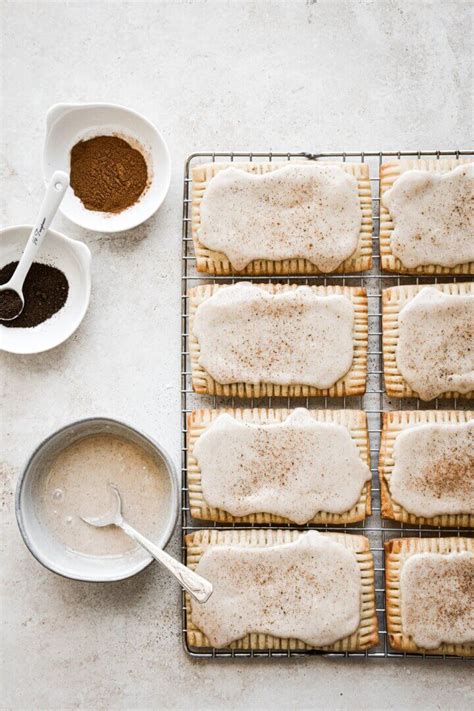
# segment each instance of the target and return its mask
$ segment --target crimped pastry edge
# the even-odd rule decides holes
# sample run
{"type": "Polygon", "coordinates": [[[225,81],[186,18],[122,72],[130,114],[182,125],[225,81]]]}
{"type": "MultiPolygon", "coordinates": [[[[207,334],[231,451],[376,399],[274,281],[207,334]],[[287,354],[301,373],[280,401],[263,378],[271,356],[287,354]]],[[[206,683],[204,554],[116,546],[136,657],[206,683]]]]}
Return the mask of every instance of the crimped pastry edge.
{"type": "Polygon", "coordinates": [[[428,650],[418,647],[409,636],[403,633],[400,598],[400,576],[404,562],[412,555],[416,553],[445,553],[469,551],[474,552],[474,539],[461,537],[447,537],[443,538],[411,538],[393,539],[384,543],[385,555],[386,608],[387,630],[390,645],[394,650],[431,655],[438,654],[472,657],[474,656],[474,644],[452,644],[444,643],[437,648],[428,650]]]}
{"type": "MultiPolygon", "coordinates": [[[[380,203],[380,232],[379,236],[380,246],[381,267],[383,271],[395,273],[441,276],[446,275],[474,275],[474,262],[463,263],[452,267],[447,267],[433,264],[420,266],[413,268],[405,267],[401,261],[392,254],[391,247],[391,237],[394,230],[394,225],[389,211],[385,206],[382,199],[380,203]]],[[[409,170],[422,170],[434,172],[447,172],[463,164],[474,162],[474,158],[442,159],[394,160],[381,164],[380,175],[381,197],[385,194],[402,174],[409,170]]]]}
{"type": "MultiPolygon", "coordinates": [[[[230,397],[249,398],[272,397],[311,397],[320,396],[339,397],[361,395],[365,393],[367,374],[368,344],[368,302],[366,290],[360,287],[326,286],[309,286],[316,295],[344,295],[350,299],[354,307],[354,356],[352,365],[348,373],[330,388],[321,390],[308,385],[278,385],[270,383],[251,384],[247,383],[235,383],[223,385],[214,380],[199,363],[200,348],[199,343],[193,332],[194,316],[199,305],[222,288],[229,288],[225,285],[207,284],[194,287],[189,290],[189,342],[193,388],[196,393],[230,397]]],[[[272,294],[293,290],[301,286],[296,284],[261,284],[256,285],[272,294]]]]}
{"type": "Polygon", "coordinates": [[[394,466],[393,453],[394,446],[397,435],[404,430],[422,424],[455,424],[467,422],[474,417],[474,412],[463,410],[432,410],[418,411],[392,411],[383,413],[383,425],[379,457],[379,471],[382,517],[409,524],[455,528],[474,528],[474,514],[445,514],[432,517],[421,517],[410,513],[399,504],[392,499],[390,491],[390,477],[394,466]]]}
{"type": "MultiPolygon", "coordinates": [[[[375,607],[375,582],[374,563],[368,539],[364,536],[335,533],[322,533],[354,551],[361,574],[362,587],[361,612],[361,620],[358,630],[351,635],[329,646],[321,647],[321,650],[338,652],[364,650],[378,643],[378,625],[375,607]]],[[[186,536],[187,566],[194,569],[206,549],[213,545],[247,545],[268,546],[297,540],[304,532],[288,529],[236,529],[229,530],[200,530],[186,536]]],[[[282,638],[257,633],[248,635],[230,644],[229,649],[267,650],[271,649],[298,650],[313,648],[299,640],[291,638],[282,638]]],[[[187,642],[190,647],[209,648],[210,644],[206,637],[192,622],[190,597],[186,593],[186,626],[187,642]]]]}
{"type": "MultiPolygon", "coordinates": [[[[192,202],[191,207],[192,235],[198,271],[216,275],[224,275],[235,274],[239,276],[286,275],[307,275],[323,273],[309,260],[298,258],[279,261],[269,260],[254,260],[244,269],[240,271],[234,270],[228,258],[224,254],[211,250],[200,243],[198,236],[200,225],[200,207],[203,196],[210,181],[218,172],[226,168],[233,167],[257,174],[264,174],[286,166],[289,162],[215,162],[195,166],[192,171],[192,202]]],[[[372,267],[372,216],[371,189],[368,164],[363,163],[331,162],[354,176],[357,180],[362,213],[362,221],[358,244],[354,253],[337,267],[332,274],[366,271],[372,267]]],[[[293,160],[290,165],[297,164],[293,160]]]]}
{"type": "MultiPolygon", "coordinates": [[[[404,306],[424,288],[429,287],[437,288],[444,293],[452,295],[468,295],[474,293],[474,283],[468,282],[464,283],[404,285],[387,288],[382,291],[382,329],[383,367],[386,392],[389,397],[406,398],[420,398],[419,394],[412,390],[403,378],[396,364],[396,348],[398,341],[398,316],[404,306]]],[[[462,394],[455,391],[447,391],[436,397],[450,399],[456,398],[469,399],[474,398],[474,391],[462,394]]]]}
{"type": "MultiPolygon", "coordinates": [[[[256,423],[283,422],[294,410],[290,409],[256,408],[251,409],[239,408],[195,409],[188,416],[187,445],[188,452],[187,473],[190,513],[193,518],[222,523],[288,524],[293,522],[286,518],[263,512],[242,516],[234,516],[225,510],[209,507],[203,496],[201,482],[201,472],[193,453],[195,443],[199,437],[219,415],[226,413],[239,421],[256,423]]],[[[370,447],[366,414],[360,410],[309,410],[310,414],[319,422],[332,422],[346,426],[359,450],[362,460],[370,467],[370,447]]],[[[365,484],[358,501],[352,509],[342,514],[319,512],[308,523],[312,525],[322,524],[339,525],[362,521],[371,514],[371,481],[365,484]]]]}

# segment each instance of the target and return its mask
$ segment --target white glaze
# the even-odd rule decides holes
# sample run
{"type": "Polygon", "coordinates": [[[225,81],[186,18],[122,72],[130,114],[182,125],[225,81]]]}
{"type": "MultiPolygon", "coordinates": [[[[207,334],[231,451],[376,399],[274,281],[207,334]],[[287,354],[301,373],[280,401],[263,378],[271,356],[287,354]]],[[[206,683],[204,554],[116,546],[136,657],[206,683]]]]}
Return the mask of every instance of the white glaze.
{"type": "Polygon", "coordinates": [[[305,408],[298,408],[283,422],[262,425],[239,421],[227,414],[220,415],[199,438],[194,447],[194,454],[200,467],[203,496],[209,506],[225,510],[235,516],[243,516],[253,513],[266,512],[285,517],[298,524],[303,524],[312,519],[317,512],[343,513],[351,509],[359,499],[364,485],[371,477],[370,469],[363,461],[347,427],[340,424],[317,422],[305,408]]]}
{"type": "Polygon", "coordinates": [[[393,454],[395,463],[390,480],[390,491],[393,499],[411,514],[428,517],[446,514],[474,514],[474,420],[458,424],[425,424],[404,430],[396,437],[393,454]]]}
{"type": "Polygon", "coordinates": [[[390,491],[393,499],[411,513],[423,517],[431,517],[444,514],[474,514],[474,419],[469,422],[457,424],[425,424],[404,430],[397,435],[394,445],[394,466],[390,479],[390,491]]]}
{"type": "Polygon", "coordinates": [[[328,645],[353,633],[359,627],[361,602],[361,577],[355,554],[344,546],[315,531],[308,531],[295,542],[263,547],[243,545],[219,545],[208,547],[195,570],[213,583],[214,593],[204,606],[192,602],[192,619],[195,625],[205,633],[213,646],[223,647],[251,632],[269,634],[285,638],[295,638],[314,646],[328,645]]]}
{"type": "Polygon", "coordinates": [[[410,268],[432,264],[449,267],[474,261],[474,162],[458,166],[454,170],[444,173],[437,173],[430,171],[412,170],[404,172],[395,182],[392,188],[384,194],[383,201],[390,213],[394,223],[394,230],[391,237],[391,250],[395,257],[399,258],[404,266],[410,268]]]}
{"type": "Polygon", "coordinates": [[[200,350],[199,364],[220,384],[242,382],[255,384],[265,382],[284,385],[299,384],[314,386],[322,389],[331,387],[349,371],[353,358],[353,334],[354,308],[349,298],[341,295],[318,296],[307,286],[276,294],[271,294],[255,285],[244,282],[221,289],[197,307],[192,330],[199,342],[200,350]]]}
{"type": "Polygon", "coordinates": [[[111,435],[91,435],[83,438],[63,450],[51,464],[49,472],[39,479],[36,496],[38,518],[53,536],[73,551],[87,555],[99,556],[124,554],[136,548],[135,542],[115,526],[93,528],[81,520],[81,516],[96,517],[115,509],[116,502],[108,483],[117,485],[122,497],[124,517],[152,540],[158,538],[166,522],[171,502],[171,487],[165,465],[136,444],[111,435]]]}
{"type": "Polygon", "coordinates": [[[357,181],[352,175],[335,165],[315,163],[306,165],[292,164],[264,174],[253,174],[238,168],[228,168],[218,172],[211,180],[204,194],[201,206],[201,224],[198,234],[200,242],[206,247],[225,254],[236,271],[243,269],[253,260],[264,259],[277,261],[294,258],[307,259],[324,272],[332,272],[357,249],[362,217],[357,181]]]}
{"type": "Polygon", "coordinates": [[[403,563],[400,577],[401,619],[403,632],[411,637],[419,647],[427,649],[437,648],[442,643],[462,644],[474,642],[474,554],[466,552],[448,554],[428,553],[416,553],[403,563]]]}
{"type": "Polygon", "coordinates": [[[399,315],[399,338],[396,350],[396,362],[401,375],[422,400],[430,400],[444,392],[453,391],[464,393],[474,390],[474,295],[449,295],[433,287],[425,287],[403,307],[399,315]]]}

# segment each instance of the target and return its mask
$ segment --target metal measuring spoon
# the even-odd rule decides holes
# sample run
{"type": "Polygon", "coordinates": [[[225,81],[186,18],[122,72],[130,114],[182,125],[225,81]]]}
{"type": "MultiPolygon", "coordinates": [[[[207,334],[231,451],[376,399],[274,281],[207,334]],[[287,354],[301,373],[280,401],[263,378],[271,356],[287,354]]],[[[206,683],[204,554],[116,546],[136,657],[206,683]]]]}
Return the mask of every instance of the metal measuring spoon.
{"type": "Polygon", "coordinates": [[[69,185],[69,177],[64,171],[55,171],[47,187],[46,193],[35,223],[23,253],[14,273],[7,283],[0,285],[0,305],[6,296],[4,292],[10,292],[9,302],[10,310],[4,317],[0,311],[0,321],[10,321],[18,317],[24,309],[23,285],[29,270],[65,194],[69,185]]]}
{"type": "Polygon", "coordinates": [[[176,577],[184,588],[200,603],[206,603],[213,591],[212,584],[193,571],[182,564],[141,534],[123,519],[122,512],[122,502],[119,490],[114,484],[108,484],[115,494],[116,502],[116,507],[115,511],[107,513],[100,517],[81,517],[84,522],[95,527],[103,527],[111,525],[117,526],[146,550],[176,577]]]}

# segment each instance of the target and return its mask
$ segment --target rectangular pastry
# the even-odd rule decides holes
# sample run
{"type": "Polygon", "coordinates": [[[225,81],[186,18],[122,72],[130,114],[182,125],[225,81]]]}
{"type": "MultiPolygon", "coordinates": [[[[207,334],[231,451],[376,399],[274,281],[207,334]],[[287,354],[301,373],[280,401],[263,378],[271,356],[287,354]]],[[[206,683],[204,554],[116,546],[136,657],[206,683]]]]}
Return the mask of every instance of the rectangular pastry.
{"type": "Polygon", "coordinates": [[[192,173],[192,233],[198,270],[217,275],[236,273],[255,276],[264,275],[318,274],[327,272],[346,273],[370,269],[372,264],[372,226],[369,169],[365,163],[297,162],[210,163],[194,167],[192,173]]]}
{"type": "Polygon", "coordinates": [[[335,286],[320,287],[279,284],[253,284],[242,282],[231,286],[205,285],[192,288],[189,293],[190,332],[189,338],[193,388],[197,393],[248,398],[268,396],[298,397],[359,395],[365,392],[367,369],[368,321],[367,295],[364,289],[335,286]]]}
{"type": "Polygon", "coordinates": [[[462,397],[470,399],[474,396],[474,297],[474,283],[451,283],[453,284],[407,285],[385,289],[382,293],[384,378],[387,394],[393,398],[419,397],[423,400],[430,400],[436,397],[451,398],[462,397]]]}
{"type": "Polygon", "coordinates": [[[228,523],[287,524],[345,524],[360,521],[371,514],[370,451],[366,414],[356,410],[265,409],[224,408],[216,410],[194,410],[188,417],[188,483],[190,511],[194,518],[228,523]]]}
{"type": "Polygon", "coordinates": [[[387,631],[390,645],[393,649],[405,652],[429,654],[441,654],[470,657],[474,656],[474,538],[451,537],[447,538],[408,538],[391,540],[385,543],[387,631]]]}
{"type": "Polygon", "coordinates": [[[474,158],[468,159],[425,160],[395,160],[382,164],[380,172],[381,188],[380,225],[380,249],[382,270],[392,272],[437,275],[462,274],[474,274],[474,209],[473,205],[474,189],[474,158]]]}
{"type": "Polygon", "coordinates": [[[454,410],[384,412],[379,462],[379,469],[381,488],[382,516],[409,524],[451,527],[474,527],[474,412],[454,410]]]}
{"type": "Polygon", "coordinates": [[[200,606],[187,595],[186,606],[187,641],[190,647],[262,650],[276,649],[289,650],[318,648],[327,651],[348,651],[363,650],[378,643],[378,635],[375,599],[374,565],[368,539],[362,536],[294,530],[254,529],[213,530],[200,530],[186,536],[187,564],[213,583],[214,591],[206,604],[200,606]]]}

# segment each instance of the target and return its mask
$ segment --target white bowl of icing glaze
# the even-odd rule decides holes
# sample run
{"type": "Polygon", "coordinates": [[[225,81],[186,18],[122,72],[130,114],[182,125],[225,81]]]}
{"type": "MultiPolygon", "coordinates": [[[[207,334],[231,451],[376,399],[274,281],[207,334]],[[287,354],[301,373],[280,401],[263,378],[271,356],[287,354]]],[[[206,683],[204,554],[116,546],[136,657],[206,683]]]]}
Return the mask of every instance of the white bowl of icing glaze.
{"type": "MultiPolygon", "coordinates": [[[[91,254],[89,248],[83,243],[50,229],[46,235],[36,258],[35,262],[50,264],[63,272],[68,280],[69,290],[67,300],[63,307],[50,318],[34,327],[28,328],[7,327],[0,323],[0,350],[18,354],[32,354],[47,351],[63,343],[77,330],[87,311],[90,299],[91,287],[91,254]]],[[[0,230],[0,267],[20,259],[32,229],[32,225],[20,225],[0,230]]]]}
{"type": "MultiPolygon", "coordinates": [[[[44,440],[31,455],[19,479],[17,486],[15,507],[17,520],[23,540],[34,557],[47,569],[64,577],[87,582],[111,582],[126,579],[145,569],[154,559],[141,546],[119,555],[86,555],[70,549],[51,533],[38,514],[38,499],[41,488],[41,477],[48,477],[51,465],[59,454],[78,441],[92,435],[112,435],[133,443],[155,457],[162,464],[169,478],[170,488],[169,509],[160,529],[160,535],[152,540],[157,545],[165,549],[173,533],[179,512],[178,499],[178,480],[175,466],[166,451],[154,440],[126,423],[105,417],[96,417],[77,421],[55,432],[44,440]]],[[[140,521],[132,521],[134,525],[140,530],[140,521]]],[[[126,502],[126,492],[122,491],[122,496],[126,502]]]]}
{"type": "Polygon", "coordinates": [[[171,161],[169,151],[164,138],[155,126],[143,116],[137,112],[122,106],[104,103],[91,104],[55,104],[49,110],[46,117],[46,135],[43,154],[43,171],[45,182],[48,182],[54,171],[60,169],[70,174],[70,151],[80,141],[103,135],[115,135],[125,140],[142,153],[147,164],[149,184],[136,203],[119,213],[110,213],[88,210],[70,187],[61,203],[60,210],[66,217],[79,226],[97,232],[112,233],[132,229],[150,218],[164,201],[169,188],[171,176],[171,161]]]}

